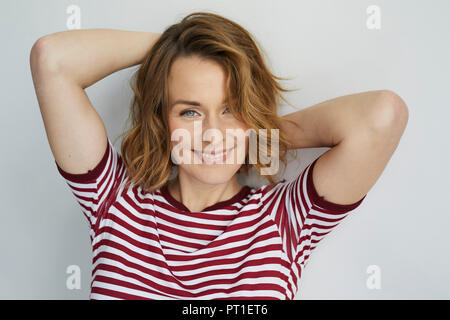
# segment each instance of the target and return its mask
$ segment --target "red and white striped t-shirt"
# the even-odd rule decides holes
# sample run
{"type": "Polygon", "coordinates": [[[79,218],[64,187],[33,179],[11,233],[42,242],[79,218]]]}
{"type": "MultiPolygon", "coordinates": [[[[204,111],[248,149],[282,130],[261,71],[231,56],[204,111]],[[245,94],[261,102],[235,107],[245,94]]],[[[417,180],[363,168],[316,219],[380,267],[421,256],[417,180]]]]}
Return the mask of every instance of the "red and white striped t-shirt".
{"type": "Polygon", "coordinates": [[[282,180],[274,185],[265,185],[259,188],[245,186],[232,198],[212,205],[199,212],[192,212],[170,195],[166,186],[151,193],[143,193],[141,187],[131,186],[128,190],[124,189],[127,172],[121,157],[109,139],[102,161],[86,174],[71,174],[62,170],[55,161],[58,170],[67,182],[89,223],[93,255],[92,277],[90,299],[293,299],[298,290],[300,277],[312,251],[323,237],[335,228],[348,213],[358,207],[365,197],[350,206],[331,203],[318,195],[312,182],[312,170],[317,159],[310,164],[292,181],[282,180]]]}

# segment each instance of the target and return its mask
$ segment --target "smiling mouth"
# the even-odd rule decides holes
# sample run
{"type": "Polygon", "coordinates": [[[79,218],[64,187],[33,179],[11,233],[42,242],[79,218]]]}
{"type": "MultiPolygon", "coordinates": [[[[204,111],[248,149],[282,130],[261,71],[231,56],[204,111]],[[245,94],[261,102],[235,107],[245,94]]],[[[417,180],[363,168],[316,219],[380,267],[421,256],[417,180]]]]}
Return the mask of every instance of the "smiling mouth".
{"type": "Polygon", "coordinates": [[[199,156],[206,160],[219,160],[224,158],[228,153],[234,149],[234,147],[233,147],[229,149],[225,149],[217,153],[215,151],[211,153],[202,153],[197,150],[193,149],[191,150],[199,156]]]}

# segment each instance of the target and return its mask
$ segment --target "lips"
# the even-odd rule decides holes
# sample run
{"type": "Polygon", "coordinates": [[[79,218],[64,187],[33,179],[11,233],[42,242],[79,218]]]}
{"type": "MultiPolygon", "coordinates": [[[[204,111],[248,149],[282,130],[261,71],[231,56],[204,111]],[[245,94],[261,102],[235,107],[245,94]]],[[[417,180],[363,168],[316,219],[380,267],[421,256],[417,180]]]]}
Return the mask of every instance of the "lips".
{"type": "Polygon", "coordinates": [[[219,150],[214,150],[210,152],[201,152],[197,150],[193,149],[191,150],[193,151],[204,154],[209,155],[214,155],[228,152],[229,151],[235,147],[230,147],[232,148],[219,150]]]}
{"type": "Polygon", "coordinates": [[[220,159],[226,155],[227,153],[233,149],[235,148],[233,146],[232,148],[219,150],[217,152],[217,150],[210,153],[199,152],[198,150],[193,149],[191,150],[197,154],[197,155],[201,156],[206,159],[220,159]]]}

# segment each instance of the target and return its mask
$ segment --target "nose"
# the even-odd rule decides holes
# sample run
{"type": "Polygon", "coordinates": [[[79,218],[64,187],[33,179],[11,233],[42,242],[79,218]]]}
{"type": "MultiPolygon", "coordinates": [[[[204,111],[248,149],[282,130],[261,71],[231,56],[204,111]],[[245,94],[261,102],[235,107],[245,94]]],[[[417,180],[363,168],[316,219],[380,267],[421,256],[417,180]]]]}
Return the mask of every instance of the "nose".
{"type": "Polygon", "coordinates": [[[204,143],[204,147],[210,144],[216,146],[220,146],[221,142],[224,149],[226,147],[225,143],[226,137],[226,124],[219,116],[215,115],[207,115],[204,119],[202,125],[202,139],[204,143]]]}
{"type": "Polygon", "coordinates": [[[219,129],[220,131],[220,126],[222,122],[219,116],[218,116],[214,114],[210,114],[206,115],[202,124],[205,130],[210,129],[219,129]]]}
{"type": "Polygon", "coordinates": [[[208,130],[208,129],[212,129],[219,130],[224,136],[225,132],[225,124],[224,122],[219,116],[215,115],[207,115],[204,120],[202,124],[203,130],[204,132],[208,130]]]}

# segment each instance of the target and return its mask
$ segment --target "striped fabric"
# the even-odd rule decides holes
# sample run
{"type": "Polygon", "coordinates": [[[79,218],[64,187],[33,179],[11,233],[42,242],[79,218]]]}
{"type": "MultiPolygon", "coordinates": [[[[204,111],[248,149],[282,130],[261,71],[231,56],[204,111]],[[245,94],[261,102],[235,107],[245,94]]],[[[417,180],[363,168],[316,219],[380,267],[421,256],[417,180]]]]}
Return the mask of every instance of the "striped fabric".
{"type": "Polygon", "coordinates": [[[311,163],[292,181],[282,180],[274,185],[265,185],[259,188],[244,186],[239,193],[230,199],[219,202],[199,212],[190,212],[188,208],[171,196],[166,186],[151,193],[144,193],[140,187],[133,186],[126,190],[123,185],[127,177],[125,167],[121,157],[109,139],[102,161],[93,169],[84,174],[70,174],[61,169],[55,161],[57,168],[77,200],[89,224],[93,263],[90,299],[283,299],[293,299],[298,290],[301,274],[312,252],[322,238],[336,227],[350,212],[358,207],[365,197],[352,205],[340,205],[329,202],[318,195],[312,182],[312,172],[316,159],[311,163]]]}

